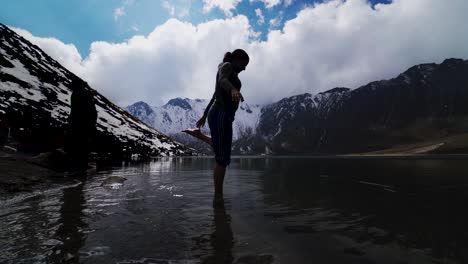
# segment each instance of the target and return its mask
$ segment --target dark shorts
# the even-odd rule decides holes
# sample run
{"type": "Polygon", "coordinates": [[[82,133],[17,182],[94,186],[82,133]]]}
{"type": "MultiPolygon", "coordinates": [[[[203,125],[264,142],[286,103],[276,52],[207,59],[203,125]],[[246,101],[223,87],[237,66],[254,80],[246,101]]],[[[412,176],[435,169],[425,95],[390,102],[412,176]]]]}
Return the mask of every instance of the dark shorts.
{"type": "Polygon", "coordinates": [[[226,168],[230,163],[231,159],[232,131],[233,115],[228,112],[221,110],[216,107],[212,107],[209,112],[208,117],[208,124],[210,129],[213,146],[213,148],[215,155],[215,159],[218,164],[226,168]]]}

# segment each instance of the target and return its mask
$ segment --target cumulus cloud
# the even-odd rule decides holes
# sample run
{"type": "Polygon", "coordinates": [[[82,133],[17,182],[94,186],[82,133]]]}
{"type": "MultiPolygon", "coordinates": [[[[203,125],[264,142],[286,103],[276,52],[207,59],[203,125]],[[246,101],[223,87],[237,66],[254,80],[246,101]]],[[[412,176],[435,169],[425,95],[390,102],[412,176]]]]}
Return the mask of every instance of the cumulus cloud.
{"type": "Polygon", "coordinates": [[[71,44],[66,44],[61,41],[54,38],[46,38],[33,36],[30,32],[19,28],[9,27],[14,31],[28,40],[32,43],[38,46],[50,56],[56,60],[60,63],[65,67],[76,74],[81,72],[81,66],[82,58],[75,45],[71,44]]]}
{"type": "Polygon", "coordinates": [[[281,30],[270,30],[265,41],[257,40],[247,18],[241,15],[230,18],[213,20],[196,25],[172,19],[157,27],[148,36],[136,36],[123,43],[94,42],[88,57],[82,59],[72,44],[64,44],[57,40],[37,38],[30,35],[26,36],[71,70],[89,82],[92,86],[118,104],[124,106],[139,100],[154,104],[161,104],[174,97],[210,98],[214,89],[214,82],[217,66],[225,51],[242,48],[249,53],[251,60],[245,72],[239,74],[243,84],[242,93],[248,103],[267,103],[292,95],[308,92],[314,94],[338,86],[355,88],[371,81],[395,77],[399,73],[416,64],[431,62],[441,63],[445,58],[454,57],[468,59],[468,30],[465,26],[468,22],[464,10],[468,10],[468,0],[441,1],[437,0],[395,0],[391,3],[372,6],[365,0],[333,0],[307,7],[300,11],[295,18],[286,22],[281,30]]]}
{"type": "Polygon", "coordinates": [[[232,14],[231,10],[235,10],[237,5],[238,4],[243,0],[203,0],[204,3],[203,10],[206,13],[210,11],[214,8],[218,8],[224,12],[226,16],[230,17],[233,15],[232,14]]]}
{"type": "Polygon", "coordinates": [[[254,10],[256,11],[255,12],[258,18],[258,21],[257,21],[259,25],[262,25],[263,24],[265,20],[264,19],[264,15],[263,17],[262,10],[258,8],[254,10]]]}

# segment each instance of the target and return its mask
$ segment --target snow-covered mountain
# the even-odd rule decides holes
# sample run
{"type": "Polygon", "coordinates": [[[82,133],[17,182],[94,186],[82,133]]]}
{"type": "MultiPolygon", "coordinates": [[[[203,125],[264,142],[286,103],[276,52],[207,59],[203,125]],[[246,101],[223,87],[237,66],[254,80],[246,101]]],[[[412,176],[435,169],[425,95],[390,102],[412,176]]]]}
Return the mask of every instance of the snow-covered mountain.
{"type": "Polygon", "coordinates": [[[286,98],[272,104],[265,106],[262,110],[261,120],[258,129],[264,139],[268,141],[272,141],[278,139],[282,136],[287,136],[284,140],[286,145],[291,134],[297,137],[303,137],[307,135],[303,123],[313,120],[327,120],[330,114],[339,107],[350,90],[349,88],[334,88],[334,89],[314,95],[307,93],[286,98]],[[290,120],[296,120],[298,126],[289,126],[290,120]]]}
{"type": "MultiPolygon", "coordinates": [[[[26,141],[28,146],[34,145],[42,151],[60,144],[57,139],[63,138],[66,130],[67,119],[70,112],[70,99],[71,91],[69,86],[73,78],[78,78],[45,53],[38,47],[17,34],[4,25],[0,24],[0,128],[9,128],[13,131],[19,131],[14,135],[19,140],[26,141]]],[[[93,151],[118,156],[131,153],[149,155],[188,155],[195,154],[195,152],[135,118],[96,92],[95,94],[96,108],[98,113],[97,130],[97,138],[93,151]]],[[[92,89],[87,86],[82,89],[92,89]]]]}
{"type": "Polygon", "coordinates": [[[317,95],[304,94],[285,98],[262,109],[255,135],[235,142],[233,151],[243,153],[310,154],[328,154],[362,152],[381,150],[403,144],[411,144],[453,135],[468,133],[468,61],[460,59],[448,59],[439,64],[432,63],[413,66],[393,79],[372,82],[353,90],[345,88],[335,88],[317,95]]]}
{"type": "MultiPolygon", "coordinates": [[[[196,123],[202,115],[209,101],[204,99],[175,98],[168,101],[165,105],[152,107],[144,102],[138,102],[125,108],[129,113],[151,126],[169,135],[173,135],[180,134],[180,131],[187,128],[194,128],[196,123]]],[[[233,128],[233,136],[234,140],[247,134],[251,134],[255,131],[260,115],[261,106],[257,104],[253,104],[241,103],[235,117],[233,128]]],[[[209,133],[207,122],[203,130],[204,133],[209,133]]]]}
{"type": "MultiPolygon", "coordinates": [[[[301,141],[298,145],[302,148],[311,149],[316,147],[317,142],[313,142],[313,137],[316,131],[308,129],[311,127],[318,127],[318,122],[329,119],[330,114],[339,108],[351,89],[348,88],[336,88],[314,95],[307,93],[284,98],[276,102],[263,106],[261,110],[259,121],[254,132],[249,136],[240,138],[238,141],[233,143],[233,152],[243,154],[274,154],[278,149],[274,144],[279,144],[282,149],[296,148],[296,141],[301,141]]],[[[319,137],[318,141],[324,140],[319,137]]]]}
{"type": "MultiPolygon", "coordinates": [[[[468,73],[468,61],[460,59],[448,59],[440,64],[430,63],[413,66],[393,79],[372,82],[353,90],[339,87],[314,95],[307,93],[285,98],[277,102],[262,106],[244,104],[236,115],[234,130],[235,136],[233,147],[233,154],[324,154],[351,153],[382,150],[404,144],[412,144],[447,136],[468,133],[468,73]]],[[[174,134],[187,127],[192,127],[201,115],[208,102],[204,100],[195,100],[176,98],[161,107],[151,107],[141,102],[128,107],[127,110],[150,125],[170,134],[174,134]]],[[[180,141],[187,140],[181,137],[180,141]]]]}

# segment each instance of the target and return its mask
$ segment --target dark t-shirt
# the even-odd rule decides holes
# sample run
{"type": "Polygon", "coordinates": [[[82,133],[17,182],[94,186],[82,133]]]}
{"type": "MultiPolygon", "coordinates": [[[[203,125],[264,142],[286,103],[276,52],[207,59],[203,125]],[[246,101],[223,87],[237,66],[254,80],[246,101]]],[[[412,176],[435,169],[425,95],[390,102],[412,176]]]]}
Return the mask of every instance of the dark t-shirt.
{"type": "Polygon", "coordinates": [[[219,64],[216,79],[215,91],[211,100],[209,104],[205,110],[205,116],[209,110],[214,101],[214,106],[221,110],[228,112],[234,117],[235,113],[238,109],[239,103],[232,100],[231,89],[235,88],[240,90],[242,85],[237,73],[233,69],[231,63],[227,62],[219,64]]]}

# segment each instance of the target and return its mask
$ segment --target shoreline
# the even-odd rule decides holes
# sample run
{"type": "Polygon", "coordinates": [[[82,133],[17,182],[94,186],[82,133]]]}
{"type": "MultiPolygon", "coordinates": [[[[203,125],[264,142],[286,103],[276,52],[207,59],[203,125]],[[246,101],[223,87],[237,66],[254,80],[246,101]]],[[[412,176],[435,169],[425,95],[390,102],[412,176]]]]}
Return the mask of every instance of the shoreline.
{"type": "MultiPolygon", "coordinates": [[[[256,159],[279,159],[277,158],[286,159],[313,159],[336,160],[357,160],[361,159],[366,160],[370,160],[374,159],[379,160],[438,160],[442,159],[451,160],[459,160],[468,159],[468,154],[341,154],[337,155],[232,155],[231,158],[234,159],[245,159],[249,158],[256,159]]],[[[155,157],[152,159],[169,158],[191,158],[210,159],[214,159],[214,156],[210,156],[193,156],[155,157]]]]}
{"type": "Polygon", "coordinates": [[[38,165],[31,162],[29,156],[13,153],[2,153],[0,155],[0,194],[9,193],[28,192],[33,191],[36,186],[48,183],[59,177],[63,177],[63,173],[57,172],[38,165]]]}

